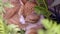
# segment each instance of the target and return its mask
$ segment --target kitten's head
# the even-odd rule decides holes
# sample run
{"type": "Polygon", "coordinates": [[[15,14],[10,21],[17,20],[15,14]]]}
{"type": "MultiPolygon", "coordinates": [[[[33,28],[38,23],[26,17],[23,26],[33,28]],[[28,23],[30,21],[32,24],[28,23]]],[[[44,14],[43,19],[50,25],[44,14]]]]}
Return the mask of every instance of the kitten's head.
{"type": "Polygon", "coordinates": [[[37,23],[38,19],[39,21],[40,16],[36,14],[31,14],[27,16],[26,15],[25,21],[29,23],[37,23]]]}

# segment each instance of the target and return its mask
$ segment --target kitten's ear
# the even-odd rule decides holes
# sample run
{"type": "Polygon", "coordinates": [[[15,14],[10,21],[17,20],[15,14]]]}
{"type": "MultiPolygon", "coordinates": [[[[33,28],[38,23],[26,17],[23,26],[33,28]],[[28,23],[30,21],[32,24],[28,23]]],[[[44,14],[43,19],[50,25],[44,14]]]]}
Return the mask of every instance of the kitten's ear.
{"type": "Polygon", "coordinates": [[[42,15],[40,15],[40,23],[42,23],[42,21],[44,18],[44,16],[42,15]]]}
{"type": "Polygon", "coordinates": [[[44,16],[42,15],[39,16],[41,17],[39,18],[44,19],[44,16]]]}
{"type": "Polygon", "coordinates": [[[25,4],[28,0],[23,0],[21,1],[25,4]]]}
{"type": "Polygon", "coordinates": [[[38,23],[41,23],[41,20],[45,18],[44,17],[43,15],[40,15],[40,19],[39,17],[38,23]]]}

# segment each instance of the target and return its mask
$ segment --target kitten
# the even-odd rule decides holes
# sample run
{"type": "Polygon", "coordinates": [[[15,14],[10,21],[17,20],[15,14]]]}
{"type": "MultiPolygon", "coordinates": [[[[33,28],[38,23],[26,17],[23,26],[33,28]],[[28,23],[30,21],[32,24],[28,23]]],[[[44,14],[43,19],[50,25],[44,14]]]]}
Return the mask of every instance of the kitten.
{"type": "Polygon", "coordinates": [[[22,16],[23,20],[19,22],[23,25],[21,28],[26,31],[25,34],[37,34],[37,30],[41,28],[42,28],[42,23],[41,25],[40,18],[41,18],[40,15],[35,14],[34,11],[34,6],[36,6],[36,4],[32,2],[30,2],[28,1],[25,5],[24,10],[23,8],[23,12],[24,13],[20,14],[20,19],[22,14],[22,16]],[[23,23],[23,21],[24,21],[24,22],[23,23]]]}
{"type": "MultiPolygon", "coordinates": [[[[32,16],[28,17],[28,20],[25,21],[25,23],[23,23],[23,21],[19,23],[23,24],[23,26],[25,26],[25,27],[22,27],[22,29],[26,31],[25,34],[37,34],[37,31],[39,29],[42,28],[41,19],[44,19],[42,18],[43,16],[39,16],[40,17],[39,20],[37,22],[36,21],[33,23],[33,21],[30,20],[32,18],[32,16]],[[28,21],[29,20],[29,21],[28,21]],[[26,26],[25,26],[26,25],[26,26]]],[[[34,17],[37,19],[38,16],[37,17],[33,16],[34,17]]],[[[32,20],[35,20],[35,19],[32,19],[32,20]]],[[[27,19],[27,18],[26,18],[27,19]]]]}
{"type": "MultiPolygon", "coordinates": [[[[8,13],[7,11],[7,14],[5,16],[10,19],[6,19],[8,24],[16,24],[16,25],[19,25],[19,28],[23,29],[24,30],[26,31],[25,34],[37,34],[37,31],[39,29],[42,28],[42,25],[41,25],[40,19],[41,19],[40,15],[34,14],[34,12],[35,10],[34,10],[34,6],[36,6],[36,4],[34,2],[29,2],[30,1],[26,2],[26,4],[25,5],[23,4],[19,7],[16,2],[16,3],[17,6],[16,7],[18,7],[18,8],[14,8],[14,9],[10,10],[11,12],[8,13]],[[20,19],[23,19],[23,21],[20,21],[20,19]],[[19,10],[19,12],[17,12],[17,9],[19,10]],[[16,9],[16,13],[14,9],[16,9]],[[12,13],[12,10],[13,10],[14,12],[12,13]],[[18,8],[20,8],[20,9],[18,9],[18,8]],[[21,17],[21,15],[23,16],[21,17]],[[21,18],[19,19],[19,18],[21,18]],[[11,13],[12,13],[12,14],[11,13]],[[15,13],[15,14],[14,13],[15,13]],[[12,16],[13,15],[13,16],[12,16]],[[11,17],[12,16],[12,17],[11,17]],[[11,17],[11,18],[10,17],[11,17]],[[24,21],[24,22],[23,22],[24,21]]],[[[12,0],[13,1],[13,0],[12,0]]],[[[14,2],[13,2],[14,3],[14,2]]]]}

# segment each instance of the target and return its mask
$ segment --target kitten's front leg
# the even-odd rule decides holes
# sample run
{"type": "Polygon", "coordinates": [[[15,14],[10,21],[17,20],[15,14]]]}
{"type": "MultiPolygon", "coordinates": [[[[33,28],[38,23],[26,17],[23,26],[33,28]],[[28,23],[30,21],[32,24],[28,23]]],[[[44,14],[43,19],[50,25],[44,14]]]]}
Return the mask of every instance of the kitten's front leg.
{"type": "Polygon", "coordinates": [[[30,29],[26,31],[25,34],[37,34],[37,31],[34,29],[30,29]]]}

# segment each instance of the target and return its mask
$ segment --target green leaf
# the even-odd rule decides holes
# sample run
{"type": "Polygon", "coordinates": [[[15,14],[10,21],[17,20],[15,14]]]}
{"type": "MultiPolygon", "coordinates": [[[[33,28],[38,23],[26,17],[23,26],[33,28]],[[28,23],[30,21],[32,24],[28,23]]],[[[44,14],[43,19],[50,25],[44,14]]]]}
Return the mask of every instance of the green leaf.
{"type": "Polygon", "coordinates": [[[4,6],[7,7],[11,8],[14,7],[13,5],[9,3],[5,3],[4,6]]]}
{"type": "Polygon", "coordinates": [[[54,28],[58,25],[57,24],[55,21],[54,24],[52,20],[49,21],[49,19],[44,19],[40,21],[42,21],[42,23],[46,29],[52,29],[50,30],[56,29],[54,28]]]}
{"type": "Polygon", "coordinates": [[[38,4],[43,4],[43,0],[37,0],[38,4]]]}
{"type": "Polygon", "coordinates": [[[0,14],[0,34],[7,34],[7,30],[4,28],[6,28],[5,23],[3,20],[3,18],[0,14]]]}
{"type": "Polygon", "coordinates": [[[57,28],[57,23],[55,22],[56,23],[51,23],[53,24],[51,28],[51,31],[55,30],[56,26],[57,28]]]}
{"type": "Polygon", "coordinates": [[[43,19],[42,22],[43,26],[47,29],[50,29],[52,25],[52,23],[51,22],[53,21],[50,21],[47,19],[43,19]]]}
{"type": "Polygon", "coordinates": [[[35,5],[35,9],[34,7],[36,13],[39,14],[45,15],[43,16],[50,18],[48,17],[52,14],[51,13],[48,9],[47,3],[46,0],[37,0],[38,5],[36,7],[35,5]]]}
{"type": "Polygon", "coordinates": [[[39,29],[41,30],[38,30],[38,34],[45,34],[43,29],[39,29]]]}
{"type": "Polygon", "coordinates": [[[49,19],[43,19],[43,20],[41,20],[42,21],[42,25],[45,27],[46,30],[43,29],[38,31],[39,34],[60,34],[60,24],[57,24],[57,22],[55,21],[53,22],[53,20],[49,20],[49,19]],[[43,31],[42,30],[43,30],[43,31]],[[42,32],[41,31],[42,31],[42,32]]]}
{"type": "Polygon", "coordinates": [[[43,14],[45,16],[50,16],[50,12],[49,14],[44,7],[42,7],[36,6],[35,8],[35,12],[38,14],[43,14]]]}
{"type": "Polygon", "coordinates": [[[2,0],[0,0],[0,3],[2,3],[2,0]]]}
{"type": "Polygon", "coordinates": [[[3,7],[0,6],[0,13],[4,12],[3,11],[3,7]]]}
{"type": "Polygon", "coordinates": [[[10,6],[9,3],[4,4],[2,1],[3,0],[0,0],[0,34],[9,34],[8,31],[9,31],[7,27],[7,23],[6,25],[4,18],[3,20],[3,13],[5,10],[4,11],[4,6],[9,5],[6,7],[10,6]]]}

